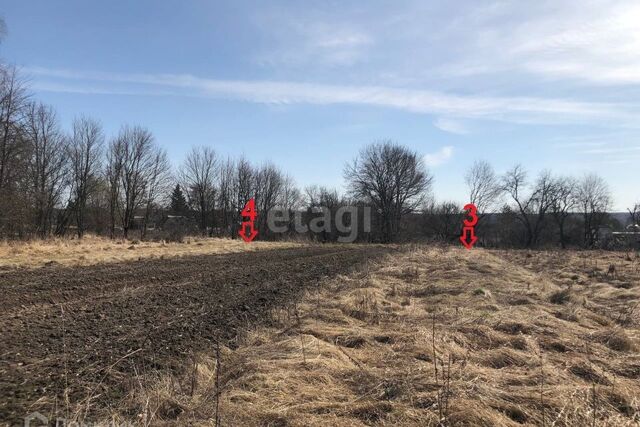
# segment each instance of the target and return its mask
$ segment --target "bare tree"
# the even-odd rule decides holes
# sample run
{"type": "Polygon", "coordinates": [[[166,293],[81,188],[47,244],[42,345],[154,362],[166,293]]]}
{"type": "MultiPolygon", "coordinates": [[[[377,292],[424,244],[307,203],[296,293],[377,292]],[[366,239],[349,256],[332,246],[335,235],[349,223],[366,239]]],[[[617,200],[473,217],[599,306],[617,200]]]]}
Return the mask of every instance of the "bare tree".
{"type": "Polygon", "coordinates": [[[104,175],[108,185],[109,226],[111,239],[115,238],[116,223],[118,219],[118,215],[120,195],[120,181],[124,159],[124,138],[117,137],[111,140],[107,151],[104,175]]]}
{"type": "Polygon", "coordinates": [[[438,240],[445,241],[449,241],[454,239],[460,235],[460,229],[463,217],[462,211],[460,207],[457,203],[450,201],[445,201],[438,203],[434,200],[429,200],[426,204],[423,211],[424,225],[429,234],[434,235],[438,240]]]}
{"type": "Polygon", "coordinates": [[[289,216],[289,222],[288,226],[289,230],[292,230],[295,222],[294,213],[302,208],[303,199],[301,191],[297,186],[294,178],[289,175],[285,175],[283,181],[282,187],[281,204],[282,208],[288,212],[289,216]]]}
{"type": "Polygon", "coordinates": [[[85,117],[78,117],[73,122],[73,131],[69,148],[69,157],[71,164],[71,182],[72,208],[75,217],[78,237],[83,238],[86,228],[87,199],[97,190],[99,174],[102,167],[101,163],[104,144],[104,137],[101,125],[98,121],[85,117]]]}
{"type": "Polygon", "coordinates": [[[141,229],[141,239],[145,239],[149,220],[153,207],[158,204],[162,203],[161,198],[167,195],[172,183],[171,166],[165,150],[155,146],[150,161],[148,172],[146,170],[146,181],[145,207],[141,229]]]}
{"type": "Polygon", "coordinates": [[[30,146],[30,152],[28,168],[30,195],[33,201],[34,217],[34,223],[36,231],[40,237],[45,237],[50,234],[52,227],[54,210],[59,203],[63,192],[65,188],[67,173],[66,143],[65,138],[60,129],[55,112],[51,107],[34,102],[29,104],[26,115],[25,134],[30,146]]]}
{"type": "Polygon", "coordinates": [[[282,205],[282,192],[284,181],[284,175],[275,165],[268,163],[256,171],[255,176],[255,187],[256,209],[263,214],[258,216],[258,229],[262,231],[262,237],[268,235],[267,220],[267,213],[276,206],[282,205]]]}
{"type": "MultiPolygon", "coordinates": [[[[311,237],[317,237],[314,233],[313,227],[310,226],[313,222],[318,220],[319,215],[322,211],[322,216],[328,215],[331,218],[335,218],[337,212],[340,207],[345,204],[343,199],[336,189],[323,186],[313,185],[305,188],[305,196],[307,208],[307,224],[309,231],[311,237]]],[[[338,235],[336,225],[332,221],[329,227],[322,227],[320,234],[320,239],[324,242],[337,240],[338,235]]]]}
{"type": "Polygon", "coordinates": [[[185,189],[187,190],[188,198],[192,207],[199,213],[200,219],[199,224],[201,232],[203,236],[207,234],[207,230],[211,222],[215,208],[216,189],[215,185],[218,174],[218,157],[214,150],[208,147],[194,147],[187,156],[180,170],[181,178],[185,189]]]}
{"type": "Polygon", "coordinates": [[[124,238],[127,238],[137,209],[143,204],[149,182],[149,174],[153,169],[153,162],[157,151],[151,132],[141,126],[124,126],[118,135],[117,142],[111,145],[115,148],[115,164],[120,168],[118,188],[119,195],[117,199],[119,216],[121,221],[124,238]]]}
{"type": "Polygon", "coordinates": [[[256,172],[252,166],[246,158],[242,157],[236,162],[236,176],[234,182],[236,188],[234,192],[237,198],[235,205],[236,209],[234,221],[232,229],[232,235],[234,238],[237,236],[241,220],[240,213],[246,204],[250,199],[255,197],[256,186],[255,183],[256,172]]]}
{"type": "Polygon", "coordinates": [[[28,96],[24,84],[19,78],[15,67],[0,67],[0,186],[0,190],[7,187],[14,181],[16,170],[16,162],[19,161],[20,154],[26,147],[22,134],[23,123],[28,104],[28,96]]]}
{"type": "Polygon", "coordinates": [[[553,190],[551,197],[551,213],[558,227],[560,244],[563,249],[566,248],[566,244],[565,229],[566,221],[576,207],[577,205],[576,194],[577,182],[571,177],[560,177],[555,179],[553,190]]]}
{"type": "Polygon", "coordinates": [[[218,203],[221,213],[222,226],[226,232],[228,232],[232,238],[233,226],[237,212],[236,202],[238,198],[236,193],[237,189],[235,172],[236,168],[235,162],[231,158],[227,158],[227,160],[220,165],[219,172],[219,179],[218,203]]]}
{"type": "Polygon", "coordinates": [[[29,157],[28,144],[24,135],[23,128],[28,97],[24,84],[18,76],[15,67],[0,65],[0,201],[0,231],[12,234],[17,233],[21,235],[25,232],[23,220],[29,216],[29,205],[25,196],[27,188],[25,171],[27,166],[26,162],[29,157]]]}
{"type": "Polygon", "coordinates": [[[302,200],[302,194],[300,190],[297,186],[293,177],[289,175],[286,175],[283,180],[282,191],[282,205],[285,209],[291,213],[301,208],[302,200]]]}
{"type": "Polygon", "coordinates": [[[526,195],[527,179],[527,174],[521,165],[517,165],[505,173],[502,179],[503,185],[503,189],[511,198],[515,204],[517,213],[516,218],[525,229],[526,235],[526,245],[529,246],[532,240],[532,227],[530,217],[530,206],[532,199],[526,195]]]}
{"type": "Polygon", "coordinates": [[[553,196],[555,189],[555,182],[550,171],[546,170],[540,173],[535,183],[531,197],[534,216],[533,237],[532,245],[538,244],[543,230],[547,224],[546,219],[548,213],[551,208],[553,201],[553,196]]]}
{"type": "Polygon", "coordinates": [[[305,188],[305,202],[308,208],[320,207],[337,208],[341,201],[340,195],[336,189],[317,185],[312,185],[305,188]]]}
{"type": "Polygon", "coordinates": [[[499,180],[492,166],[487,161],[476,161],[469,169],[465,175],[465,180],[469,193],[469,201],[477,206],[479,222],[484,218],[489,210],[495,207],[499,200],[502,193],[502,188],[499,180]]]}
{"type": "Polygon", "coordinates": [[[634,228],[634,229],[638,227],[639,224],[640,226],[640,203],[636,203],[632,209],[628,209],[628,212],[630,216],[630,220],[631,224],[634,228]]]}
{"type": "Polygon", "coordinates": [[[88,195],[86,207],[86,231],[91,230],[100,235],[111,231],[110,224],[110,187],[109,182],[104,174],[105,169],[104,162],[105,157],[103,153],[103,158],[101,163],[103,163],[101,170],[97,171],[95,178],[93,180],[93,189],[88,195]]]}
{"type": "Polygon", "coordinates": [[[504,175],[502,180],[503,184],[502,188],[511,198],[515,204],[516,218],[518,222],[522,225],[525,231],[525,236],[524,243],[527,248],[537,244],[541,233],[545,225],[546,215],[551,206],[552,202],[553,187],[554,183],[549,171],[542,171],[530,191],[528,191],[527,173],[521,165],[517,165],[504,175]]]}
{"type": "Polygon", "coordinates": [[[597,233],[599,228],[604,222],[607,216],[607,211],[611,204],[611,195],[607,184],[601,177],[596,174],[586,174],[578,184],[576,193],[577,201],[583,216],[584,226],[584,245],[589,248],[594,246],[597,238],[597,233]]]}
{"type": "Polygon", "coordinates": [[[383,241],[388,242],[397,234],[402,216],[413,211],[421,205],[427,192],[430,188],[433,180],[432,176],[428,173],[422,160],[416,153],[389,141],[386,141],[369,145],[361,151],[359,157],[346,167],[344,175],[351,194],[355,197],[372,204],[381,217],[381,232],[383,241]]]}

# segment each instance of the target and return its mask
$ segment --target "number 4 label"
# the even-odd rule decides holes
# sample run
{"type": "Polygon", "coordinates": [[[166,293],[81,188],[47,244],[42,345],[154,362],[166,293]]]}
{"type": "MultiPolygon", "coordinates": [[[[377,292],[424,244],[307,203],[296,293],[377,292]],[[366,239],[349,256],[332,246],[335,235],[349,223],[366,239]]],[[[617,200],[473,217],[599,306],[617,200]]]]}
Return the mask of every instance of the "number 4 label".
{"type": "Polygon", "coordinates": [[[249,243],[258,235],[258,231],[255,228],[254,222],[257,217],[257,212],[255,208],[255,199],[251,198],[246,204],[244,208],[241,212],[241,217],[247,217],[250,219],[242,222],[241,227],[239,234],[245,242],[249,243]]]}

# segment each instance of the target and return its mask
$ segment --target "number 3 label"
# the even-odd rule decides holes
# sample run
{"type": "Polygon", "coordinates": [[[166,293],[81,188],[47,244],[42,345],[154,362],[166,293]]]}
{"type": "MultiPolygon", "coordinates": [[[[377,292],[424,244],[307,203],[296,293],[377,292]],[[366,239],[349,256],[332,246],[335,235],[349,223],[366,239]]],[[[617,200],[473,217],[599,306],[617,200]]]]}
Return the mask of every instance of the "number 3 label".
{"type": "Polygon", "coordinates": [[[467,215],[469,219],[465,219],[463,224],[467,227],[473,227],[477,224],[478,220],[477,213],[477,207],[473,204],[468,204],[464,206],[464,210],[468,211],[467,215]]]}

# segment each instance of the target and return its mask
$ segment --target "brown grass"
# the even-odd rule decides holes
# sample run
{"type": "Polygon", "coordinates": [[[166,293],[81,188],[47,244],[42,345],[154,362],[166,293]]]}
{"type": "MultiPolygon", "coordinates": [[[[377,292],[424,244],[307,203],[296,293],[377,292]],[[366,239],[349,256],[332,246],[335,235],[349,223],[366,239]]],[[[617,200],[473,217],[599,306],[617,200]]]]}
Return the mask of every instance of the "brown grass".
{"type": "Polygon", "coordinates": [[[29,268],[55,264],[72,266],[85,265],[151,258],[228,253],[300,246],[300,243],[288,242],[266,242],[256,241],[248,244],[239,239],[235,240],[219,238],[188,237],[181,243],[174,242],[168,243],[131,240],[112,240],[105,238],[93,236],[87,236],[81,240],[68,238],[63,238],[44,240],[35,240],[24,242],[0,241],[0,269],[29,268]]]}
{"type": "MultiPolygon", "coordinates": [[[[583,254],[574,252],[546,253],[471,251],[442,248],[414,248],[350,275],[327,280],[297,304],[272,313],[271,326],[248,332],[236,349],[222,348],[220,370],[222,425],[271,426],[361,426],[373,425],[440,426],[515,426],[520,425],[589,426],[593,425],[630,426],[640,422],[640,355],[637,351],[640,337],[640,319],[633,315],[621,325],[619,314],[640,300],[638,267],[618,254],[594,253],[583,254]],[[596,256],[599,266],[617,262],[618,278],[592,274],[596,256]],[[621,280],[632,285],[624,288],[617,286],[621,280]]],[[[216,365],[211,348],[203,351],[190,378],[155,378],[151,386],[140,387],[128,400],[139,420],[146,424],[215,425],[214,409],[216,365]],[[194,394],[183,385],[196,383],[194,394]]]]}

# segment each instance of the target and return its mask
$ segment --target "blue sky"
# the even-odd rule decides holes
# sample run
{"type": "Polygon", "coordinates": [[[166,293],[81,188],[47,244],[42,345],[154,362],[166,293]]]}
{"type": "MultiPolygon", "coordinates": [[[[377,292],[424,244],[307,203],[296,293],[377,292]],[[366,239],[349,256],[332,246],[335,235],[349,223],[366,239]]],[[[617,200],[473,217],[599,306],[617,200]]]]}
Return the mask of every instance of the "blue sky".
{"type": "Polygon", "coordinates": [[[0,50],[2,58],[21,67],[38,99],[55,106],[66,128],[76,114],[98,117],[111,135],[124,123],[147,125],[177,165],[191,145],[212,145],[221,155],[245,155],[255,162],[272,161],[293,175],[302,187],[313,183],[342,187],[342,168],[367,142],[392,139],[423,154],[435,177],[435,196],[465,203],[464,172],[475,159],[489,160],[500,173],[516,163],[524,163],[533,175],[546,167],[558,173],[578,175],[594,170],[607,179],[613,191],[616,210],[623,210],[640,200],[637,172],[640,155],[640,3],[633,1],[399,1],[252,2],[244,1],[65,1],[3,0],[0,10],[9,30],[0,50]]]}

